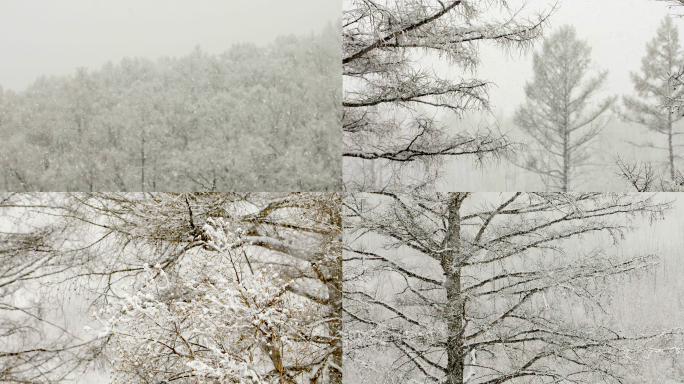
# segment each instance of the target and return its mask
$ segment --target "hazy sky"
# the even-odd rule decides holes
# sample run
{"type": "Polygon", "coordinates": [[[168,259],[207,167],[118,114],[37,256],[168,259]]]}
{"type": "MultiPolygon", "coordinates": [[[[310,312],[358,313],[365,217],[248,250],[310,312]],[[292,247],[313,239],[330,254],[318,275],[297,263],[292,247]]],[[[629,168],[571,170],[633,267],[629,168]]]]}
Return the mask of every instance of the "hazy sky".
{"type": "MultiPolygon", "coordinates": [[[[684,13],[684,7],[669,8],[668,3],[655,0],[560,0],[556,11],[549,19],[550,23],[545,32],[546,37],[563,24],[571,24],[575,26],[579,38],[587,40],[592,49],[592,60],[596,69],[605,69],[609,71],[605,95],[633,93],[633,86],[629,77],[629,71],[640,71],[642,58],[645,54],[645,45],[656,36],[656,31],[662,20],[668,14],[676,15],[684,13]]],[[[484,47],[481,52],[482,67],[478,72],[479,78],[490,80],[497,85],[490,90],[491,104],[502,109],[506,115],[512,115],[516,106],[525,101],[524,88],[525,83],[532,80],[532,54],[507,56],[499,49],[484,47]]],[[[528,0],[525,14],[551,9],[555,0],[528,0]]],[[[684,42],[684,19],[675,17],[674,22],[680,31],[680,42],[684,42]]],[[[542,43],[538,43],[534,50],[539,51],[542,43]]],[[[511,1],[511,5],[520,3],[520,1],[511,1]]]]}
{"type": "Polygon", "coordinates": [[[163,0],[61,0],[57,1],[37,0],[1,0],[0,5],[0,85],[5,89],[21,90],[41,75],[63,75],[71,73],[78,67],[97,69],[110,60],[116,63],[124,57],[143,57],[155,59],[161,56],[181,56],[187,54],[198,44],[208,53],[221,53],[237,42],[251,42],[261,45],[269,43],[280,34],[319,32],[329,21],[334,22],[341,17],[341,0],[181,0],[170,2],[163,0]]]}

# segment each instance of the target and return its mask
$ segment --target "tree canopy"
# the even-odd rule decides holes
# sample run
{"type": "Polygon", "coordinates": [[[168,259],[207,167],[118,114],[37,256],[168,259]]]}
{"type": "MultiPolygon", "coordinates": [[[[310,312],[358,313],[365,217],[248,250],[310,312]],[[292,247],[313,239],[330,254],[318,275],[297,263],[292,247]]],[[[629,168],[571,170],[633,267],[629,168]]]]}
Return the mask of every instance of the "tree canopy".
{"type": "Polygon", "coordinates": [[[544,383],[622,382],[631,375],[630,369],[650,348],[639,343],[657,339],[662,329],[649,335],[616,326],[610,312],[610,285],[627,275],[637,276],[654,265],[658,256],[649,252],[625,255],[614,252],[615,244],[634,229],[640,216],[648,220],[657,219],[671,208],[670,203],[660,197],[647,194],[480,193],[406,194],[377,193],[348,195],[345,199],[344,296],[346,374],[356,382],[413,382],[498,384],[527,382],[544,383]]]}
{"type": "Polygon", "coordinates": [[[204,191],[229,190],[259,191],[280,190],[339,190],[341,186],[340,151],[341,88],[339,56],[340,37],[339,24],[307,36],[282,36],[265,48],[244,44],[236,45],[219,55],[210,55],[198,48],[181,58],[161,58],[155,61],[141,58],[127,58],[116,64],[108,63],[94,72],[80,67],[73,75],[38,79],[23,92],[0,92],[0,191],[149,191],[188,190],[204,191]]]}
{"type": "Polygon", "coordinates": [[[282,382],[341,383],[342,350],[341,339],[341,218],[340,195],[323,193],[98,193],[90,194],[11,194],[2,201],[7,237],[1,237],[0,302],[0,380],[44,384],[71,379],[94,367],[110,371],[115,382],[227,382],[282,382]],[[57,313],[74,301],[80,306],[79,324],[73,324],[57,313]],[[92,321],[82,311],[95,312],[92,321]]]}

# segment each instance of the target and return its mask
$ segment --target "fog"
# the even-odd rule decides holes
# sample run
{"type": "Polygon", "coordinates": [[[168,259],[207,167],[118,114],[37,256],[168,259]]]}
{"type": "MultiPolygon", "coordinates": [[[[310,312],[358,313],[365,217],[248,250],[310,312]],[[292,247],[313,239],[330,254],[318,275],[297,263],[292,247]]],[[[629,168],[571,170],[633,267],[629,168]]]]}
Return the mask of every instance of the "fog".
{"type": "MultiPolygon", "coordinates": [[[[601,1],[579,0],[562,0],[557,3],[556,10],[549,19],[543,36],[549,36],[559,27],[568,23],[576,28],[578,38],[586,40],[592,48],[591,56],[594,69],[605,69],[609,72],[604,94],[633,94],[633,86],[628,73],[640,70],[642,57],[646,54],[646,43],[654,38],[658,27],[666,15],[671,15],[681,34],[684,30],[684,19],[676,16],[683,12],[681,8],[670,8],[667,2],[650,0],[605,0],[601,1]]],[[[524,87],[526,82],[532,81],[532,52],[508,55],[495,47],[483,46],[481,52],[481,65],[476,75],[495,84],[490,91],[490,99],[494,115],[512,116],[516,107],[525,101],[524,87]]],[[[529,0],[525,10],[530,13],[552,9],[554,0],[529,0]]],[[[538,51],[542,42],[537,42],[533,50],[538,51]]]]}
{"type": "Polygon", "coordinates": [[[340,5],[333,0],[281,2],[264,0],[249,2],[204,0],[196,2],[129,1],[117,2],[67,0],[58,2],[14,1],[0,3],[0,163],[0,191],[80,191],[311,190],[341,189],[339,124],[340,96],[340,5]],[[88,186],[77,181],[89,178],[88,186]]]}
{"type": "MultiPolygon", "coordinates": [[[[626,191],[636,189],[619,175],[620,169],[616,164],[618,156],[626,165],[649,160],[666,179],[676,178],[666,171],[667,151],[637,147],[649,144],[665,148],[667,136],[648,131],[647,127],[623,121],[627,111],[622,96],[636,96],[631,73],[642,74],[642,59],[647,55],[645,46],[657,36],[657,31],[665,19],[672,20],[672,27],[682,32],[684,7],[670,7],[671,2],[650,0],[568,1],[539,0],[513,1],[480,3],[481,18],[470,20],[482,30],[500,23],[502,28],[544,20],[539,38],[530,41],[522,37],[498,39],[483,36],[476,45],[477,55],[471,56],[467,43],[462,55],[449,56],[447,46],[437,49],[423,47],[411,50],[409,55],[413,69],[453,84],[465,84],[473,80],[487,82],[481,104],[452,101],[448,109],[435,105],[426,106],[419,100],[405,104],[387,102],[380,115],[385,122],[395,118],[407,127],[411,126],[413,115],[435,121],[438,128],[444,126],[444,137],[439,139],[411,141],[415,132],[408,128],[392,141],[378,137],[369,148],[352,133],[347,135],[354,148],[345,158],[345,173],[347,185],[366,185],[361,190],[387,188],[397,177],[406,183],[426,181],[432,185],[432,160],[440,161],[436,189],[443,191],[506,191],[562,189],[559,173],[568,180],[566,190],[626,191]],[[526,85],[534,81],[533,55],[541,52],[543,44],[566,26],[574,28],[572,41],[588,46],[589,53],[582,52],[583,74],[580,81],[572,80],[571,99],[577,100],[581,89],[597,77],[601,79],[589,98],[579,102],[581,113],[569,106],[573,126],[600,107],[602,113],[588,125],[585,120],[568,140],[573,143],[583,142],[569,151],[565,162],[557,147],[554,155],[550,155],[549,143],[539,143],[516,122],[515,115],[528,101],[525,91],[526,85]],[[497,138],[503,135],[515,146],[504,145],[492,151],[481,147],[470,157],[463,140],[460,154],[449,140],[461,136],[497,138]],[[424,154],[410,159],[392,158],[394,152],[408,156],[409,152],[400,152],[410,143],[424,154]],[[545,184],[539,175],[515,165],[511,162],[551,175],[545,184]],[[561,172],[561,164],[569,163],[568,172],[561,172]],[[355,152],[364,147],[364,160],[355,152]],[[592,140],[579,139],[591,131],[592,140]],[[587,159],[577,153],[583,151],[590,153],[587,159]],[[616,101],[610,105],[601,103],[609,99],[616,101]],[[594,138],[594,129],[601,132],[594,138]]],[[[551,99],[547,92],[553,93],[553,85],[565,81],[555,78],[537,87],[548,87],[538,93],[543,108],[553,108],[542,101],[551,99]]],[[[363,85],[346,76],[345,85],[350,100],[363,85]]],[[[674,140],[674,168],[681,166],[680,142],[674,140]]],[[[548,116],[527,127],[532,130],[546,122],[554,129],[558,129],[548,116]]],[[[455,16],[453,34],[460,34],[457,26],[461,21],[455,16]]],[[[548,62],[549,68],[560,69],[561,62],[548,62]]],[[[667,72],[660,76],[666,78],[671,70],[664,71],[659,67],[650,72],[667,72]]],[[[679,136],[680,121],[673,125],[674,134],[679,136]]],[[[554,116],[560,118],[558,110],[554,110],[554,116]]]]}
{"type": "MultiPolygon", "coordinates": [[[[597,1],[577,0],[558,2],[543,34],[546,38],[559,27],[568,24],[575,27],[578,38],[586,41],[592,49],[591,54],[592,64],[589,76],[593,76],[601,70],[608,70],[608,79],[594,101],[614,95],[619,97],[609,114],[610,123],[591,145],[592,156],[585,167],[579,169],[573,190],[633,191],[629,183],[620,177],[615,161],[618,156],[628,162],[665,160],[664,152],[648,148],[635,147],[632,143],[641,144],[649,142],[663,146],[665,137],[648,131],[646,127],[622,121],[616,110],[623,109],[622,96],[635,94],[630,72],[641,73],[641,61],[646,53],[646,44],[656,36],[656,30],[666,16],[671,17],[680,34],[680,43],[684,29],[681,7],[671,7],[668,2],[647,0],[615,0],[597,1]]],[[[504,52],[497,47],[481,46],[481,65],[473,75],[493,83],[489,93],[491,111],[467,116],[463,119],[443,116],[444,121],[459,129],[487,126],[493,127],[516,141],[528,144],[532,142],[513,121],[515,110],[525,103],[525,84],[533,80],[532,51],[541,52],[541,40],[528,52],[504,52]]],[[[463,156],[448,160],[437,186],[437,190],[497,191],[542,190],[546,188],[538,175],[514,165],[505,159],[490,161],[480,164],[463,156]]],[[[530,0],[522,12],[531,15],[552,9],[554,2],[530,0]]],[[[675,130],[681,129],[681,121],[674,125],[675,130]]],[[[675,159],[680,166],[681,159],[675,159]]]]}
{"type": "Polygon", "coordinates": [[[316,32],[340,17],[341,4],[334,0],[296,0],[285,2],[269,0],[244,1],[228,0],[176,1],[171,7],[168,2],[160,0],[133,1],[71,0],[52,2],[37,0],[11,0],[0,3],[0,86],[19,92],[40,76],[63,75],[71,74],[79,67],[98,69],[107,62],[118,62],[125,57],[142,57],[153,59],[163,56],[183,56],[198,45],[209,54],[221,53],[236,43],[252,43],[263,46],[280,35],[316,32]]]}

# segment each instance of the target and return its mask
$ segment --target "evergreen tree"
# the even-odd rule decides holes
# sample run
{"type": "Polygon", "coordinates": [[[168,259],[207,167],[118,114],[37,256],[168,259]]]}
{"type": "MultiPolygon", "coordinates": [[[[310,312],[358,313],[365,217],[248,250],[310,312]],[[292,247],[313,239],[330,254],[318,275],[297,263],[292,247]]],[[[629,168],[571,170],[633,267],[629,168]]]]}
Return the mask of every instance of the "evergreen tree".
{"type": "Polygon", "coordinates": [[[667,140],[667,147],[661,147],[651,143],[646,145],[654,148],[666,150],[668,155],[666,163],[669,171],[670,180],[675,180],[676,176],[675,160],[677,144],[674,136],[682,133],[675,129],[674,123],[684,117],[680,114],[674,114],[674,106],[665,107],[673,97],[676,91],[671,85],[671,76],[677,72],[679,67],[684,61],[684,52],[680,46],[678,32],[670,17],[666,15],[657,31],[657,36],[646,45],[646,54],[643,58],[641,70],[644,75],[632,72],[631,78],[638,96],[624,96],[623,100],[628,112],[624,114],[624,119],[644,125],[651,131],[666,136],[667,140]]]}
{"type": "Polygon", "coordinates": [[[534,80],[526,85],[525,91],[527,98],[527,103],[516,111],[515,121],[533,140],[528,149],[512,160],[518,165],[538,174],[547,188],[568,191],[577,168],[585,165],[590,156],[589,144],[605,127],[606,120],[603,115],[616,100],[612,97],[602,100],[595,109],[588,111],[592,99],[601,89],[607,77],[607,71],[600,72],[597,76],[586,80],[591,64],[591,48],[586,42],[577,38],[574,26],[563,26],[544,42],[541,53],[535,53],[533,58],[534,80]]]}

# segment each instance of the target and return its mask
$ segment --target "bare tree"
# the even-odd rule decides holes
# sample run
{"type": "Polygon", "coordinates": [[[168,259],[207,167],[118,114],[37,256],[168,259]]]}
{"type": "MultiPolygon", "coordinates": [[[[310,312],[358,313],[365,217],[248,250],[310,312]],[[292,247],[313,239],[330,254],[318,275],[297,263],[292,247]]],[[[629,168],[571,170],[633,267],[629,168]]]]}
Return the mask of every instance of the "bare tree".
{"type": "Polygon", "coordinates": [[[348,190],[380,189],[407,185],[409,177],[415,178],[409,183],[428,184],[438,176],[436,170],[445,157],[472,155],[479,159],[498,156],[511,149],[511,142],[503,135],[487,129],[476,132],[460,131],[440,124],[434,116],[441,110],[461,115],[469,111],[486,110],[489,106],[486,81],[463,77],[455,81],[441,77],[429,68],[428,60],[442,56],[465,73],[475,69],[479,61],[477,46],[482,42],[493,42],[507,49],[526,49],[540,37],[548,14],[540,15],[533,21],[522,20],[518,10],[509,10],[505,1],[494,1],[510,12],[506,19],[498,21],[490,13],[492,4],[460,0],[400,1],[384,1],[352,0],[346,3],[343,15],[343,77],[344,81],[343,118],[344,152],[348,190]],[[379,171],[391,174],[384,185],[366,185],[351,159],[379,162],[382,166],[379,171]]]}
{"type": "Polygon", "coordinates": [[[17,383],[56,383],[73,377],[74,373],[88,366],[103,354],[104,340],[84,340],[64,318],[64,311],[54,301],[45,282],[57,280],[83,266],[89,260],[63,246],[68,237],[81,235],[56,223],[35,225],[31,222],[36,218],[24,211],[19,211],[18,225],[12,226],[9,210],[21,208],[31,200],[16,194],[4,194],[0,200],[0,215],[4,229],[0,234],[0,382],[17,383]]]}
{"type": "Polygon", "coordinates": [[[271,348],[281,352],[271,354],[274,368],[293,376],[320,369],[317,382],[341,383],[342,348],[339,334],[341,330],[341,233],[340,196],[336,194],[317,193],[193,194],[115,194],[103,193],[72,197],[84,221],[93,213],[104,218],[120,246],[127,244],[154,251],[136,252],[136,260],[115,264],[125,277],[134,269],[136,274],[142,274],[146,265],[159,265],[163,269],[177,274],[182,259],[191,248],[207,247],[207,240],[202,229],[209,218],[225,218],[241,229],[242,235],[231,244],[232,251],[246,251],[254,266],[274,264],[279,266],[283,277],[298,284],[288,285],[288,291],[327,307],[321,318],[309,319],[326,325],[327,337],[316,340],[317,344],[327,343],[324,354],[309,366],[283,364],[283,345],[276,340],[272,340],[271,348]],[[313,294],[308,288],[313,284],[325,287],[324,294],[313,294]],[[282,256],[277,261],[263,253],[254,253],[255,248],[282,256]]]}
{"type": "MultiPolygon", "coordinates": [[[[274,266],[288,282],[287,291],[306,300],[313,300],[325,310],[308,320],[326,329],[315,341],[320,348],[316,358],[306,367],[297,362],[288,367],[282,354],[272,354],[273,365],[282,373],[295,376],[306,372],[316,382],[341,383],[342,348],[341,343],[341,220],[339,195],[322,193],[223,194],[203,193],[182,194],[178,193],[95,193],[91,194],[10,195],[4,202],[5,208],[18,210],[17,224],[25,227],[36,226],[29,241],[19,242],[23,235],[18,229],[11,234],[13,250],[6,262],[8,272],[0,276],[1,291],[16,289],[20,284],[36,284],[51,290],[51,298],[62,300],[64,291],[75,292],[91,306],[97,308],[121,297],[121,287],[146,273],[151,266],[157,266],[166,273],[178,275],[184,260],[199,251],[210,252],[212,244],[204,229],[211,218],[229,221],[241,233],[230,245],[231,252],[241,256],[246,269],[274,266]],[[49,233],[49,248],[35,235],[49,233]],[[52,228],[61,229],[58,237],[52,228]],[[15,274],[22,279],[10,280],[15,274]]],[[[7,353],[0,347],[0,366],[18,369],[16,376],[27,382],[46,383],[72,378],[82,372],[83,362],[92,362],[98,352],[105,351],[110,337],[84,343],[66,329],[59,335],[41,333],[38,326],[31,339],[9,344],[19,334],[15,331],[0,335],[3,346],[8,345],[7,353]],[[11,359],[23,359],[25,364],[21,366],[11,359]]],[[[5,312],[12,294],[3,297],[0,318],[4,319],[5,312]]],[[[272,351],[283,347],[274,339],[272,351]]],[[[6,323],[17,329],[10,315],[6,323]]],[[[183,295],[182,289],[172,292],[183,295]]]]}
{"type": "Polygon", "coordinates": [[[665,2],[669,3],[671,7],[680,6],[684,6],[684,0],[656,0],[658,1],[665,2]]]}
{"type": "MultiPolygon", "coordinates": [[[[679,69],[671,74],[669,81],[670,89],[672,90],[672,94],[663,106],[663,108],[670,110],[675,116],[679,118],[682,116],[684,107],[684,64],[680,64],[679,69]]],[[[684,6],[684,0],[655,0],[657,1],[666,2],[670,4],[669,8],[672,8],[684,6]]],[[[682,17],[682,14],[677,14],[676,17],[682,17]]]]}
{"type": "Polygon", "coordinates": [[[607,77],[606,71],[600,73],[597,77],[584,80],[590,69],[591,61],[590,57],[591,49],[587,42],[577,39],[574,27],[563,26],[544,42],[541,53],[535,53],[533,61],[534,81],[526,85],[527,104],[516,110],[515,122],[534,140],[527,151],[523,152],[519,158],[512,159],[514,163],[539,175],[547,188],[569,192],[578,167],[586,165],[591,153],[589,145],[594,138],[598,136],[605,126],[606,121],[602,116],[614,102],[616,98],[608,98],[600,102],[595,110],[586,112],[591,100],[601,89],[607,77]]]}
{"type": "Polygon", "coordinates": [[[415,382],[498,384],[526,379],[541,383],[619,382],[625,374],[626,352],[646,337],[612,330],[605,304],[610,282],[648,267],[656,262],[656,255],[649,254],[626,257],[610,253],[610,248],[584,244],[578,239],[608,236],[617,241],[633,228],[635,216],[658,217],[669,209],[669,203],[656,201],[653,195],[539,193],[481,194],[457,193],[431,195],[414,193],[405,195],[379,193],[349,195],[344,199],[346,231],[344,251],[345,285],[345,351],[349,364],[345,374],[363,376],[360,367],[370,374],[380,365],[382,355],[394,359],[385,378],[375,378],[376,382],[415,382]]]}

